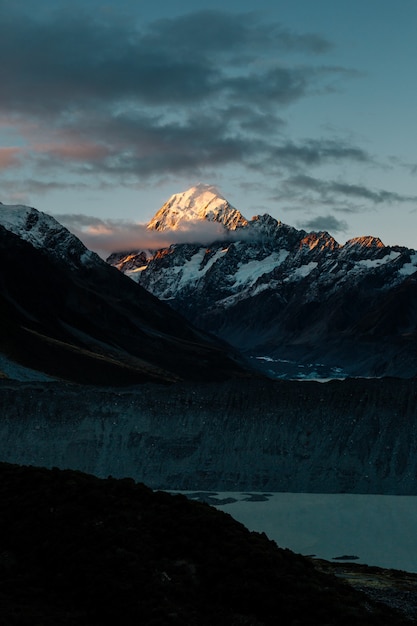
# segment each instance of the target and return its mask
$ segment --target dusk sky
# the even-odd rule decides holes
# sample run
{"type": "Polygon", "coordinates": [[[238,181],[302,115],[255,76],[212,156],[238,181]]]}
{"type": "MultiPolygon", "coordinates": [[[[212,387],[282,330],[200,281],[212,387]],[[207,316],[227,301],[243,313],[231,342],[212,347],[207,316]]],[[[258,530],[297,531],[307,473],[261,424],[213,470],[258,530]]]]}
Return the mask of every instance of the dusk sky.
{"type": "Polygon", "coordinates": [[[417,248],[417,0],[227,0],[133,0],[0,0],[0,177],[0,200],[5,204],[27,204],[53,215],[76,233],[84,232],[90,247],[106,233],[109,249],[128,232],[130,245],[143,226],[170,196],[200,182],[216,186],[224,197],[248,218],[265,212],[299,229],[328,231],[341,243],[357,235],[378,235],[386,245],[399,244],[417,248]]]}

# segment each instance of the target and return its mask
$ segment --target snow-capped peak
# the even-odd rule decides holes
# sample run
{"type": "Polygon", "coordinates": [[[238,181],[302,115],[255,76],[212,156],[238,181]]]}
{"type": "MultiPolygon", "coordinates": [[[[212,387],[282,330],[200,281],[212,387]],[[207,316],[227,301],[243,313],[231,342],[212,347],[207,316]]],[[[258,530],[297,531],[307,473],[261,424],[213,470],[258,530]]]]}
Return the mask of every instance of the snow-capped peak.
{"type": "Polygon", "coordinates": [[[203,184],[199,184],[184,192],[175,194],[165,203],[148,224],[149,229],[162,231],[165,230],[180,230],[184,223],[205,220],[212,222],[217,222],[224,225],[227,229],[231,230],[248,225],[247,221],[238,210],[231,206],[225,198],[221,196],[215,187],[203,184]]]}
{"type": "Polygon", "coordinates": [[[39,211],[34,208],[22,205],[8,205],[0,204],[0,225],[38,249],[47,250],[49,254],[66,259],[71,265],[76,266],[88,264],[98,258],[96,254],[90,251],[82,244],[80,240],[51,216],[39,211]]]}

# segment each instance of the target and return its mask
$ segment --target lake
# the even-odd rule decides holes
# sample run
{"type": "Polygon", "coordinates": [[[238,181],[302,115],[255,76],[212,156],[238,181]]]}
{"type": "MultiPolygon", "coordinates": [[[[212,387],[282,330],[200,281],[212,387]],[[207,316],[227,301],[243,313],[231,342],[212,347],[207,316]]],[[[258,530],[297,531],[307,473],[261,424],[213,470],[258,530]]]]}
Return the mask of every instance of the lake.
{"type": "Polygon", "coordinates": [[[400,569],[411,572],[417,572],[417,496],[365,495],[345,494],[260,493],[248,492],[182,492],[190,498],[205,501],[228,513],[252,531],[264,532],[282,548],[288,548],[298,553],[331,560],[341,557],[345,560],[388,568],[400,569]]]}

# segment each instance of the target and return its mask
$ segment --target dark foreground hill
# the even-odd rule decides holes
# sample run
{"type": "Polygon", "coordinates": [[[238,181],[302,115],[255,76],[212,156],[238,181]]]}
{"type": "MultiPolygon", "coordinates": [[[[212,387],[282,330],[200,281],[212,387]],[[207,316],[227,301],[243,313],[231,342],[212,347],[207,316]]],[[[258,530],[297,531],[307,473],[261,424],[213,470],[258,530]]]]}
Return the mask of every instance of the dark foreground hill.
{"type": "Polygon", "coordinates": [[[287,550],[280,549],[264,535],[252,533],[229,516],[206,505],[161,492],[155,492],[129,479],[100,479],[74,471],[49,470],[0,464],[0,589],[1,625],[6,626],[92,626],[105,624],[134,625],[192,625],[245,626],[308,624],[333,625],[394,625],[412,623],[390,609],[374,602],[334,577],[318,571],[310,561],[287,550]]]}

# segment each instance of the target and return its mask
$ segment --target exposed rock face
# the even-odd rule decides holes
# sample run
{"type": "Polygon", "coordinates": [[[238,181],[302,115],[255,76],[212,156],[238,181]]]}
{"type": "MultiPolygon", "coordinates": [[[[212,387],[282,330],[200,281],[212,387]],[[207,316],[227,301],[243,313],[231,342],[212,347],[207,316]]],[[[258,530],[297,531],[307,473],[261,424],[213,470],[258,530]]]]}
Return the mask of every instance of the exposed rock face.
{"type": "Polygon", "coordinates": [[[387,379],[334,381],[324,384],[310,382],[270,381],[235,382],[207,385],[178,385],[171,387],[147,385],[127,390],[99,390],[54,384],[45,385],[0,381],[0,458],[9,462],[75,468],[102,476],[130,476],[154,488],[214,490],[259,490],[309,492],[341,492],[385,494],[417,494],[417,381],[387,379]]]}
{"type": "MultiPolygon", "coordinates": [[[[219,240],[204,246],[197,244],[175,244],[146,257],[140,252],[125,259],[117,256],[117,267],[201,328],[219,336],[253,357],[264,357],[263,370],[275,376],[303,377],[302,370],[295,371],[298,365],[309,368],[311,364],[320,364],[327,374],[334,377],[336,372],[356,376],[391,376],[410,377],[417,374],[417,251],[398,246],[386,246],[376,237],[358,237],[341,246],[327,232],[307,233],[283,224],[267,214],[248,221],[243,219],[219,240]]],[[[187,212],[182,199],[175,196],[158,214],[158,226],[164,222],[164,229],[181,214],[196,216],[201,220],[215,219],[203,211],[204,201],[197,212],[199,190],[195,188],[181,195],[193,198],[193,212],[187,212]]],[[[229,224],[226,216],[229,210],[231,220],[236,211],[223,204],[221,218],[224,225],[229,224]]],[[[227,201],[218,197],[217,204],[227,201]]]]}

